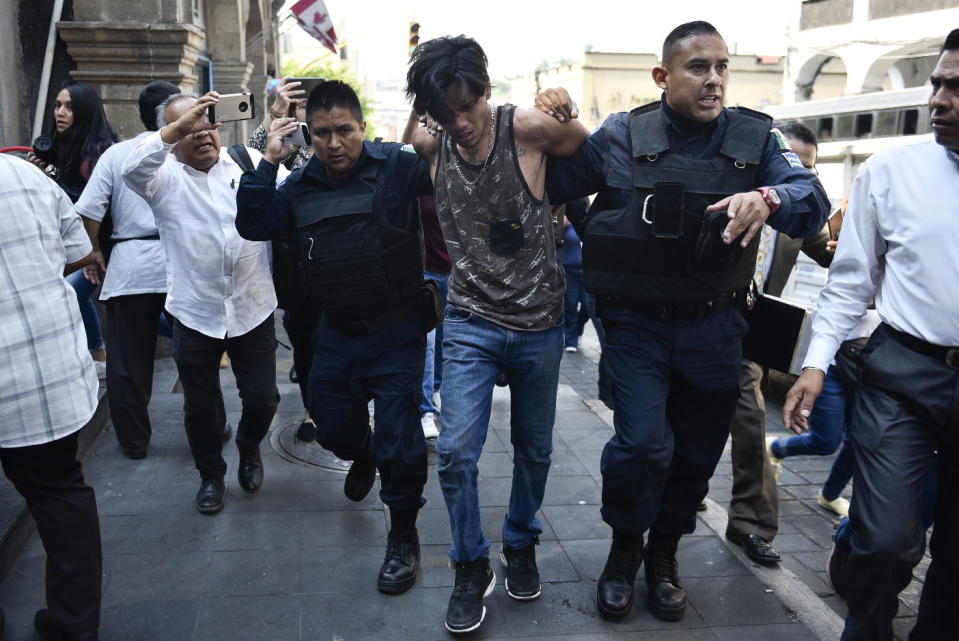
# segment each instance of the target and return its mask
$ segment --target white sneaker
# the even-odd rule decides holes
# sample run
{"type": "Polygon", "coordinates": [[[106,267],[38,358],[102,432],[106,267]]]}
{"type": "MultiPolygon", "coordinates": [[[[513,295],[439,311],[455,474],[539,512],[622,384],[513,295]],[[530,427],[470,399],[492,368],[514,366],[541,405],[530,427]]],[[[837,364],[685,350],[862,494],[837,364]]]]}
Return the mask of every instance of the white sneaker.
{"type": "Polygon", "coordinates": [[[427,439],[436,439],[439,434],[435,421],[435,415],[432,413],[426,413],[421,418],[421,424],[424,436],[427,439]]]}
{"type": "Polygon", "coordinates": [[[781,459],[777,457],[773,454],[772,445],[773,441],[775,441],[777,437],[771,436],[767,436],[765,440],[765,445],[767,457],[772,465],[774,472],[774,476],[777,482],[778,481],[781,473],[782,468],[781,459]]]}
{"type": "Polygon", "coordinates": [[[825,498],[820,490],[817,499],[818,504],[833,512],[841,517],[848,517],[849,501],[842,497],[838,497],[831,501],[825,498]]]}
{"type": "Polygon", "coordinates": [[[106,380],[106,365],[104,361],[93,360],[97,376],[99,380],[106,380]]]}
{"type": "Polygon", "coordinates": [[[566,346],[564,351],[571,353],[576,353],[578,350],[578,348],[574,346],[566,346]]]}

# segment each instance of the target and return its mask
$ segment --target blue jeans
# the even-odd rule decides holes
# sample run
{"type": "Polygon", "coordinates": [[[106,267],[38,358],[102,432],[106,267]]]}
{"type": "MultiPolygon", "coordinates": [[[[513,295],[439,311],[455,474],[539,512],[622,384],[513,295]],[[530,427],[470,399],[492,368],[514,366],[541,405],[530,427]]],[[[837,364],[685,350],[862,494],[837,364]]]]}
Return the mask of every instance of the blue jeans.
{"type": "Polygon", "coordinates": [[[441,414],[443,427],[437,442],[438,474],[450,518],[453,541],[449,554],[455,562],[469,562],[489,555],[489,542],[482,530],[477,484],[478,472],[477,463],[488,433],[494,384],[500,367],[504,367],[508,376],[511,396],[510,420],[513,451],[513,480],[508,512],[503,525],[504,542],[514,548],[526,548],[542,531],[542,524],[535,515],[543,500],[551,456],[559,369],[563,348],[562,325],[539,331],[520,331],[508,329],[449,304],[445,314],[444,367],[441,414]]]}
{"type": "Polygon", "coordinates": [[[564,327],[565,345],[578,348],[579,338],[579,307],[587,308],[586,292],[584,284],[582,268],[564,267],[567,285],[565,296],[564,319],[564,327]]]}
{"type": "Polygon", "coordinates": [[[824,379],[822,392],[816,400],[809,422],[810,428],[807,433],[782,439],[776,439],[771,446],[773,454],[779,458],[800,455],[828,455],[834,453],[842,442],[842,449],[835,459],[829,475],[822,489],[823,496],[829,500],[837,499],[853,476],[854,460],[848,428],[848,422],[852,404],[846,390],[837,377],[835,368],[831,366],[828,370],[824,379]]]}
{"type": "MultiPolygon", "coordinates": [[[[443,325],[439,324],[435,329],[430,331],[427,335],[426,356],[423,381],[423,398],[420,407],[420,414],[435,413],[437,410],[433,402],[433,393],[439,389],[442,378],[442,353],[443,325]]],[[[445,304],[447,299],[449,274],[439,274],[425,270],[425,277],[436,281],[442,298],[445,304]]]]}
{"type": "Polygon", "coordinates": [[[104,348],[104,344],[99,317],[95,304],[91,297],[98,287],[85,278],[82,269],[67,275],[66,279],[76,292],[81,315],[87,339],[88,351],[93,352],[104,348]]]}

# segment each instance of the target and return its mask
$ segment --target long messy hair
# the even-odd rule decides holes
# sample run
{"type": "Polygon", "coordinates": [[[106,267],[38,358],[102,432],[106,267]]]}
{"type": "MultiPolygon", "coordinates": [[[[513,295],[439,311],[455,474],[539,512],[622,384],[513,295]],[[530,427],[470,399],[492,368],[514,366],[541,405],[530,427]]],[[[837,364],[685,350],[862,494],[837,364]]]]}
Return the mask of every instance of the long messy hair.
{"type": "Polygon", "coordinates": [[[448,91],[453,87],[458,87],[462,96],[482,95],[489,84],[486,55],[480,45],[471,38],[461,35],[453,37],[440,37],[420,44],[411,56],[407,76],[406,96],[413,101],[413,108],[418,114],[428,113],[439,122],[449,122],[453,116],[445,102],[448,91]]]}

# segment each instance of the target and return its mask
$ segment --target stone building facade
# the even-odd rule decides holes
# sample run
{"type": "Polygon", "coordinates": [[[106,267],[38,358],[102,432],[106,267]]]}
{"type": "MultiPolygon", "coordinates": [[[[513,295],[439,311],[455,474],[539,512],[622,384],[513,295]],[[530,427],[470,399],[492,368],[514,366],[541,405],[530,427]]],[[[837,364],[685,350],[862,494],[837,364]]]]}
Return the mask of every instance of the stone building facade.
{"type": "MultiPolygon", "coordinates": [[[[222,93],[252,90],[256,95],[258,111],[264,109],[267,64],[277,65],[277,13],[284,0],[62,0],[62,12],[58,18],[53,16],[57,0],[17,0],[0,3],[0,84],[0,146],[30,144],[50,21],[56,20],[57,36],[44,118],[44,132],[51,128],[53,99],[64,82],[71,79],[92,85],[103,98],[108,119],[122,139],[132,137],[142,130],[136,105],[138,95],[143,86],[156,79],[169,80],[187,93],[200,94],[212,88],[222,93]]],[[[220,130],[224,145],[243,141],[254,123],[244,122],[226,125],[220,130]]]]}

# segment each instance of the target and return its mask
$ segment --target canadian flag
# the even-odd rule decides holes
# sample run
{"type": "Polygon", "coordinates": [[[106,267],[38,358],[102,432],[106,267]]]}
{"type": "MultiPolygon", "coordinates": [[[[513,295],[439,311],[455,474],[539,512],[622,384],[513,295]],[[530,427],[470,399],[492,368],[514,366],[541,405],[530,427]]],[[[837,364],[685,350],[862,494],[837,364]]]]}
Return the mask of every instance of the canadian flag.
{"type": "Polygon", "coordinates": [[[305,31],[318,40],[326,47],[335,53],[337,39],[332,22],[323,0],[299,0],[291,10],[298,23],[305,31]]]}

